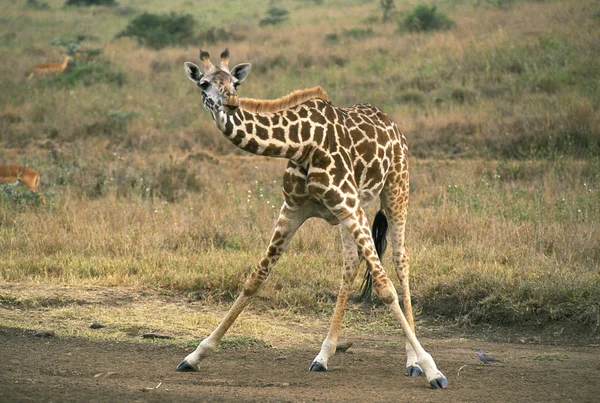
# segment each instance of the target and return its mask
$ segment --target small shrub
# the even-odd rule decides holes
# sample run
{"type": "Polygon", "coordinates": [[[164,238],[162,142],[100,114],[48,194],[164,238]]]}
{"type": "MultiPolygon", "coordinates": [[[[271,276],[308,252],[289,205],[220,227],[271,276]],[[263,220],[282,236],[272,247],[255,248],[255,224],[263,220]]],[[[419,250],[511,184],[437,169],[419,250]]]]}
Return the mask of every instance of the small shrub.
{"type": "Polygon", "coordinates": [[[99,6],[116,6],[119,4],[114,0],[68,0],[65,2],[65,6],[76,6],[80,7],[99,6]]]}
{"type": "Polygon", "coordinates": [[[390,18],[390,16],[392,12],[396,7],[394,1],[395,0],[381,0],[380,2],[380,6],[383,12],[383,22],[387,22],[390,18]]]}
{"type": "Polygon", "coordinates": [[[221,28],[212,27],[201,32],[197,35],[197,42],[202,43],[215,43],[221,41],[225,42],[230,40],[239,41],[245,39],[245,36],[234,33],[221,28]]]}
{"type": "Polygon", "coordinates": [[[475,4],[476,7],[478,7],[483,3],[485,3],[490,5],[499,9],[506,10],[510,9],[514,4],[515,0],[478,0],[475,4]]]}
{"type": "Polygon", "coordinates": [[[425,99],[422,93],[415,91],[407,91],[400,95],[399,100],[404,103],[412,103],[418,105],[422,105],[425,101],[425,99]]]}
{"type": "Polygon", "coordinates": [[[111,111],[104,116],[99,120],[85,126],[82,132],[87,136],[113,136],[125,133],[128,125],[132,120],[138,117],[140,113],[136,111],[127,112],[111,111]]]}
{"type": "Polygon", "coordinates": [[[287,20],[289,12],[286,9],[278,7],[270,7],[267,11],[267,17],[260,20],[260,26],[270,25],[274,25],[279,24],[287,20]]]}
{"type": "Polygon", "coordinates": [[[451,98],[455,101],[461,104],[466,103],[470,103],[475,101],[478,95],[473,91],[469,89],[461,87],[457,87],[459,88],[454,88],[451,92],[451,98]]]}
{"type": "Polygon", "coordinates": [[[184,45],[189,44],[195,41],[195,37],[193,32],[196,22],[193,16],[189,14],[172,13],[160,15],[148,13],[143,13],[132,20],[125,29],[117,34],[114,38],[127,37],[132,37],[136,39],[139,44],[154,49],[160,49],[167,46],[184,45]]]}
{"type": "Polygon", "coordinates": [[[374,36],[374,31],[370,28],[362,29],[364,28],[351,28],[349,29],[344,29],[344,35],[355,39],[363,39],[374,36]]]}
{"type": "Polygon", "coordinates": [[[337,42],[339,39],[339,35],[336,33],[330,33],[325,35],[325,41],[330,42],[337,42]]]}
{"type": "Polygon", "coordinates": [[[11,184],[0,184],[0,206],[3,205],[18,210],[23,210],[29,207],[38,207],[44,205],[44,197],[38,193],[32,191],[23,187],[11,184]]]}
{"type": "Polygon", "coordinates": [[[412,32],[432,31],[445,30],[452,28],[456,23],[443,13],[438,12],[436,6],[429,6],[425,4],[420,4],[415,7],[409,15],[402,21],[398,22],[400,32],[401,31],[406,30],[412,32]]]}
{"type": "Polygon", "coordinates": [[[198,192],[202,190],[203,186],[193,170],[189,170],[184,164],[171,164],[167,166],[161,166],[159,171],[154,179],[149,183],[150,194],[154,194],[169,202],[176,202],[182,200],[185,196],[187,191],[198,192]]]}
{"type": "Polygon", "coordinates": [[[50,79],[48,82],[55,85],[69,87],[80,83],[87,86],[100,82],[114,83],[121,87],[125,83],[126,79],[125,74],[113,67],[109,61],[100,61],[78,66],[76,66],[70,70],[65,72],[50,79]]]}
{"type": "Polygon", "coordinates": [[[41,2],[37,0],[27,0],[26,3],[26,7],[41,10],[45,10],[50,9],[49,3],[45,2],[41,2]]]}

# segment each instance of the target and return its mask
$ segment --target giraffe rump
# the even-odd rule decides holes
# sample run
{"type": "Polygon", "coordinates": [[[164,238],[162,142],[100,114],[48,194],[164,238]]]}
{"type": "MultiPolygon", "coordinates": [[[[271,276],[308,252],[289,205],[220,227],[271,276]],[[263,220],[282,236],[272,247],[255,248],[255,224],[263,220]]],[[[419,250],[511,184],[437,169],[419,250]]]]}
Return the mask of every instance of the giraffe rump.
{"type": "Polygon", "coordinates": [[[315,99],[320,99],[328,102],[329,100],[327,93],[319,86],[313,88],[295,91],[283,97],[272,100],[261,100],[249,98],[240,98],[240,108],[252,113],[271,113],[281,111],[301,104],[307,101],[315,99]]]}
{"type": "MultiPolygon", "coordinates": [[[[372,230],[372,235],[378,257],[381,260],[387,246],[387,242],[386,237],[388,229],[388,222],[383,210],[379,210],[374,219],[372,230]]],[[[364,301],[371,300],[372,292],[372,284],[373,280],[369,269],[367,268],[361,284],[359,301],[364,301]]]]}

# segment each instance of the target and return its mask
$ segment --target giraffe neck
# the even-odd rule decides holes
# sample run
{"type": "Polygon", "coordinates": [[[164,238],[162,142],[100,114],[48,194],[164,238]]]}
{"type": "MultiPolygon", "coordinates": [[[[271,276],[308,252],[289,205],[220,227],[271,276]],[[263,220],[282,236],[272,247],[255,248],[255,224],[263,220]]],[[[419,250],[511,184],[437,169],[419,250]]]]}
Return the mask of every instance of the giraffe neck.
{"type": "MultiPolygon", "coordinates": [[[[255,113],[239,107],[232,115],[221,111],[212,114],[216,125],[233,144],[240,148],[253,154],[273,157],[286,158],[300,164],[305,161],[312,149],[313,139],[315,129],[311,129],[313,125],[309,120],[312,110],[316,109],[318,103],[324,103],[320,100],[312,100],[288,109],[269,113],[255,113]]],[[[324,128],[320,128],[320,132],[324,132],[324,128]]]]}

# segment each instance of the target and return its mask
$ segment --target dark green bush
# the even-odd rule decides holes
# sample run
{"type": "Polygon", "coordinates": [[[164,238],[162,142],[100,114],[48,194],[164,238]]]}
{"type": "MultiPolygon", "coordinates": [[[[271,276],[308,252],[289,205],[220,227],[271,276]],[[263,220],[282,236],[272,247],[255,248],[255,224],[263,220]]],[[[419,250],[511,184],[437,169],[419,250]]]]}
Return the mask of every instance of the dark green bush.
{"type": "Polygon", "coordinates": [[[410,14],[407,15],[404,20],[398,22],[400,32],[405,30],[414,32],[445,30],[452,28],[456,23],[446,15],[437,11],[437,6],[429,6],[425,4],[420,4],[415,7],[410,14]]]}
{"type": "Polygon", "coordinates": [[[27,0],[26,3],[26,7],[41,10],[45,10],[50,9],[49,3],[45,2],[41,2],[37,0],[27,0]]]}
{"type": "Polygon", "coordinates": [[[116,6],[119,4],[114,0],[68,0],[65,2],[65,6],[78,6],[82,7],[93,6],[116,6]]]}
{"type": "Polygon", "coordinates": [[[281,23],[287,20],[289,12],[286,9],[278,7],[270,7],[267,11],[267,17],[260,20],[259,24],[262,26],[269,25],[273,25],[281,23]]]}
{"type": "Polygon", "coordinates": [[[38,193],[32,191],[21,186],[17,186],[10,184],[0,184],[0,206],[9,207],[18,210],[24,210],[30,207],[36,207],[44,205],[44,196],[38,193]]]}
{"type": "Polygon", "coordinates": [[[195,41],[194,32],[196,21],[192,15],[186,14],[172,13],[160,15],[148,13],[144,13],[134,18],[125,29],[116,35],[116,38],[125,37],[134,37],[139,44],[155,49],[160,49],[168,46],[192,44],[195,41]]]}
{"type": "Polygon", "coordinates": [[[245,39],[245,36],[240,34],[228,31],[222,28],[211,27],[206,30],[201,32],[196,35],[197,43],[215,43],[221,41],[239,41],[245,39]]]}

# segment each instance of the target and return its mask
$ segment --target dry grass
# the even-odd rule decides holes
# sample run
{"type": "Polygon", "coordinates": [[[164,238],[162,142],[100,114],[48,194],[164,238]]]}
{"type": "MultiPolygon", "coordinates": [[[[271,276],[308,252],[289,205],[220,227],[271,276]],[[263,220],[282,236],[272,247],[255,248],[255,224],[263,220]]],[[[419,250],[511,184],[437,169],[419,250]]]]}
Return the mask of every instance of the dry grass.
{"type": "MultiPolygon", "coordinates": [[[[414,298],[423,314],[460,318],[461,323],[534,324],[573,323],[595,332],[600,322],[599,178],[600,32],[597,21],[598,4],[589,0],[570,2],[517,2],[508,10],[473,6],[472,2],[441,2],[439,7],[458,23],[452,31],[430,34],[397,34],[395,24],[381,24],[376,2],[280,2],[291,11],[289,25],[258,28],[269,2],[257,0],[231,13],[217,7],[190,8],[186,1],[170,3],[168,10],[193,13],[203,29],[219,26],[247,37],[239,42],[209,44],[213,55],[229,45],[233,62],[253,62],[253,72],[240,91],[244,97],[275,98],[297,89],[322,85],[337,106],[369,101],[383,107],[406,130],[412,154],[409,242],[412,257],[414,298]],[[352,29],[371,29],[373,34],[359,39],[345,33],[352,29]],[[327,34],[337,34],[337,40],[326,40],[327,34]]],[[[197,49],[171,48],[155,51],[138,47],[128,39],[112,40],[131,18],[103,8],[65,9],[59,1],[48,1],[52,10],[32,10],[15,3],[2,9],[0,76],[4,96],[0,98],[0,162],[29,165],[42,172],[42,189],[50,203],[40,207],[33,196],[2,187],[0,202],[0,281],[42,283],[72,286],[125,286],[186,294],[204,304],[230,301],[263,252],[281,201],[280,178],[285,162],[244,156],[216,131],[208,113],[201,109],[199,92],[185,78],[181,64],[197,58],[197,49]],[[61,59],[61,50],[48,44],[54,37],[71,37],[86,34],[82,47],[102,48],[103,54],[81,67],[77,75],[24,80],[32,64],[61,59]]],[[[330,312],[340,280],[340,257],[337,231],[312,220],[301,230],[264,289],[256,308],[309,313],[330,312]]],[[[166,2],[150,1],[138,11],[167,12],[166,2]]],[[[398,17],[417,3],[402,4],[398,17]]]]}

